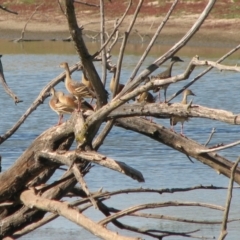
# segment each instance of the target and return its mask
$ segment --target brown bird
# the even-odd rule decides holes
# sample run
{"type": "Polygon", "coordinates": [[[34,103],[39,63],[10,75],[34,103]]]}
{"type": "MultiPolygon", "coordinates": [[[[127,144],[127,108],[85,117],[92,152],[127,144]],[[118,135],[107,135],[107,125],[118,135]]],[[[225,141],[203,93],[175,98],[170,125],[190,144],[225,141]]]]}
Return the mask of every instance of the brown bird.
{"type": "MultiPolygon", "coordinates": [[[[138,95],[137,99],[136,97],[137,102],[142,103],[154,103],[156,101],[156,97],[155,97],[150,93],[146,91],[138,95]]],[[[152,117],[150,117],[150,121],[152,122],[152,117]]]]}
{"type": "Polygon", "coordinates": [[[156,101],[156,97],[155,97],[150,93],[146,91],[138,95],[137,99],[136,97],[137,101],[137,102],[142,103],[140,102],[149,103],[154,103],[156,101]]]}
{"type": "Polygon", "coordinates": [[[93,89],[91,81],[88,79],[86,71],[83,67],[82,70],[82,83],[86,86],[93,91],[93,89]]]}
{"type": "Polygon", "coordinates": [[[56,92],[54,88],[50,88],[50,93],[52,96],[49,102],[49,107],[59,115],[59,119],[57,125],[59,125],[62,123],[63,115],[64,114],[71,114],[78,106],[78,105],[75,101],[74,97],[64,95],[64,93],[60,91],[56,92]]]}
{"type": "Polygon", "coordinates": [[[69,68],[68,63],[64,62],[60,64],[60,67],[64,68],[66,73],[65,84],[65,86],[69,93],[70,93],[75,97],[77,98],[78,102],[78,109],[76,110],[80,111],[81,109],[81,102],[82,98],[95,98],[95,93],[89,88],[82,83],[74,81],[71,77],[71,76],[69,68]]]}
{"type": "MultiPolygon", "coordinates": [[[[174,126],[179,122],[181,122],[181,135],[184,136],[183,131],[183,125],[185,121],[188,121],[188,117],[183,117],[175,116],[170,118],[171,130],[174,131],[174,127],[172,126],[174,126]]],[[[191,95],[196,96],[190,89],[187,89],[183,91],[183,98],[181,102],[181,104],[187,105],[187,96],[191,95]]]]}
{"type": "MultiPolygon", "coordinates": [[[[174,63],[179,62],[185,62],[177,56],[173,56],[171,59],[171,63],[167,69],[163,72],[155,76],[151,76],[151,79],[163,79],[170,78],[171,76],[172,68],[174,64],[174,63]]],[[[158,97],[160,102],[160,89],[164,89],[164,93],[165,103],[166,101],[166,95],[167,89],[170,84],[165,84],[167,85],[164,85],[160,87],[155,88],[153,91],[154,93],[157,92],[158,92],[158,97]]]]}
{"type": "MultiPolygon", "coordinates": [[[[115,83],[116,77],[116,73],[117,69],[115,65],[114,67],[111,68],[110,72],[114,73],[113,74],[112,78],[110,82],[110,90],[113,94],[115,83]]],[[[119,83],[117,87],[116,94],[116,95],[120,93],[124,87],[126,85],[122,84],[119,83]]]]}

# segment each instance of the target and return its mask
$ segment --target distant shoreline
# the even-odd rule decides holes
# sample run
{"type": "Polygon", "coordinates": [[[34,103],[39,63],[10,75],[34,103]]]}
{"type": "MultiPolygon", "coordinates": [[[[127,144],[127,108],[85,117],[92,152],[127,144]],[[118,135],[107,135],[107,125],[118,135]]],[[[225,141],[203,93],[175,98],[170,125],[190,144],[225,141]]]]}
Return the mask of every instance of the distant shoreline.
{"type": "MultiPolygon", "coordinates": [[[[215,42],[220,46],[235,47],[239,42],[239,32],[233,27],[240,25],[240,19],[216,19],[210,18],[205,20],[203,25],[191,40],[192,44],[200,44],[207,45],[215,42]]],[[[29,22],[25,31],[24,39],[32,40],[60,40],[67,39],[70,35],[68,31],[67,20],[63,17],[59,18],[49,19],[47,23],[45,19],[33,19],[29,22]]],[[[170,44],[185,35],[195,22],[199,15],[189,15],[179,18],[174,17],[170,18],[166,25],[163,29],[158,38],[163,42],[170,44]]],[[[22,30],[25,25],[27,20],[23,19],[18,19],[17,16],[10,16],[6,14],[0,15],[0,39],[12,40],[20,38],[22,30]]],[[[134,40],[141,41],[141,37],[145,36],[145,41],[154,34],[159,24],[161,23],[162,19],[157,17],[145,17],[144,19],[138,20],[130,37],[134,40]],[[135,32],[136,29],[138,33],[135,32]]],[[[79,24],[84,25],[84,33],[93,37],[96,36],[99,31],[99,18],[95,18],[95,22],[93,18],[91,25],[86,21],[79,20],[79,24]]],[[[128,16],[124,24],[120,29],[120,36],[127,27],[131,16],[128,16]]],[[[112,22],[106,22],[106,28],[109,34],[112,29],[112,22]]],[[[89,42],[91,39],[86,37],[89,42]]]]}

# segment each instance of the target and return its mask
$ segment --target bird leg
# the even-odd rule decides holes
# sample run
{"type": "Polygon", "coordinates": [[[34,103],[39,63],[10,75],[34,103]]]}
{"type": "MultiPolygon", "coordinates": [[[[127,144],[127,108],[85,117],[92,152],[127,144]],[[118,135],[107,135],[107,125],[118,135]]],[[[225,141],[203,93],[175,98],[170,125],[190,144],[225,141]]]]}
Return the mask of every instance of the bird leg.
{"type": "Polygon", "coordinates": [[[161,103],[160,98],[160,90],[159,88],[158,95],[158,99],[159,103],[161,103]]]}
{"type": "Polygon", "coordinates": [[[81,99],[78,99],[78,107],[77,112],[80,112],[81,110],[81,99]]]}
{"type": "Polygon", "coordinates": [[[183,132],[183,123],[181,123],[181,136],[185,137],[185,136],[183,132]]]}
{"type": "Polygon", "coordinates": [[[165,104],[167,102],[166,97],[167,88],[164,88],[164,94],[165,104]]]}
{"type": "Polygon", "coordinates": [[[61,114],[59,115],[59,119],[57,125],[57,126],[62,124],[63,114],[61,114]]]}

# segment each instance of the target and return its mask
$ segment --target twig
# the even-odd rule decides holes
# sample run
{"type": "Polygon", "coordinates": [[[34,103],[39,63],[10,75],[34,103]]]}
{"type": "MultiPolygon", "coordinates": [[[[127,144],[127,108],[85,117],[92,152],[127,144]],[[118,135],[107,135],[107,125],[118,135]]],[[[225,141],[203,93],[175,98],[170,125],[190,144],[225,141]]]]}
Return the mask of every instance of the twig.
{"type": "Polygon", "coordinates": [[[117,64],[117,68],[115,78],[113,94],[112,93],[113,97],[114,98],[117,92],[117,90],[119,83],[120,78],[120,74],[124,53],[126,46],[129,35],[133,27],[139,13],[142,5],[143,4],[143,0],[139,0],[139,1],[132,19],[126,32],[124,32],[124,38],[122,44],[120,48],[120,51],[117,64]]]}
{"type": "Polygon", "coordinates": [[[136,28],[134,31],[141,39],[142,44],[144,41],[144,39],[147,35],[149,38],[149,35],[148,34],[144,34],[143,37],[136,28]]]}
{"type": "Polygon", "coordinates": [[[223,219],[221,233],[218,239],[221,240],[225,239],[225,238],[227,234],[227,226],[228,218],[230,207],[232,196],[232,192],[234,180],[234,175],[237,167],[240,160],[240,156],[235,163],[232,168],[230,181],[229,182],[228,193],[225,208],[223,219]]]}
{"type": "Polygon", "coordinates": [[[4,6],[0,5],[0,9],[1,9],[10,13],[18,15],[18,13],[9,9],[4,6]]]}
{"type": "Polygon", "coordinates": [[[213,128],[209,137],[207,141],[204,145],[205,146],[207,146],[211,140],[213,136],[213,135],[215,132],[215,128],[213,128]]]}
{"type": "MultiPolygon", "coordinates": [[[[196,238],[201,238],[197,236],[190,235],[190,232],[189,232],[185,234],[182,232],[172,232],[162,231],[150,229],[142,228],[138,228],[134,226],[128,225],[118,221],[119,220],[113,220],[112,223],[113,224],[117,227],[121,229],[123,229],[134,232],[143,234],[154,238],[161,239],[166,236],[178,236],[176,235],[182,236],[196,238]],[[157,234],[153,233],[156,232],[157,234]],[[160,233],[162,234],[159,234],[160,233]]],[[[99,206],[101,211],[102,211],[105,216],[109,216],[110,214],[109,209],[104,203],[100,202],[99,201],[99,206]]],[[[192,233],[199,230],[194,230],[196,231],[191,231],[192,233]]]]}
{"type": "Polygon", "coordinates": [[[24,102],[18,98],[9,87],[6,81],[4,76],[2,63],[1,59],[2,55],[0,55],[0,80],[3,87],[6,93],[14,100],[15,104],[22,102],[24,102]]]}
{"type": "Polygon", "coordinates": [[[174,202],[168,201],[170,202],[154,203],[149,203],[131,207],[114,214],[98,222],[101,225],[105,225],[112,221],[112,220],[117,219],[124,216],[129,215],[129,214],[140,210],[152,208],[166,207],[173,206],[179,207],[180,206],[193,206],[204,207],[212,209],[224,211],[225,209],[224,207],[206,203],[194,202],[174,202]]]}
{"type": "Polygon", "coordinates": [[[97,41],[97,37],[101,34],[100,33],[99,31],[97,34],[93,36],[94,35],[91,35],[84,33],[85,37],[86,36],[93,41],[97,41]]]}
{"type": "MultiPolygon", "coordinates": [[[[101,22],[100,30],[101,32],[100,36],[101,42],[101,47],[105,42],[105,18],[104,5],[104,1],[102,0],[100,0],[100,6],[101,22]]],[[[104,86],[106,85],[107,69],[106,70],[107,60],[106,51],[106,47],[102,50],[101,54],[102,64],[102,82],[104,86]]]]}
{"type": "Polygon", "coordinates": [[[65,15],[66,15],[66,14],[62,6],[61,1],[62,0],[58,0],[58,4],[62,13],[65,15]]]}
{"type": "Polygon", "coordinates": [[[102,144],[104,140],[108,134],[111,130],[114,123],[114,120],[109,120],[111,121],[108,121],[101,132],[94,140],[93,145],[93,149],[97,151],[98,149],[102,144]]]}
{"type": "Polygon", "coordinates": [[[89,198],[96,210],[97,208],[98,210],[98,206],[95,200],[92,196],[84,179],[81,173],[76,164],[73,164],[73,165],[72,169],[75,176],[77,180],[80,184],[83,190],[84,190],[86,194],[89,198]]]}
{"type": "Polygon", "coordinates": [[[240,144],[240,140],[226,145],[224,146],[223,146],[211,149],[203,149],[199,151],[199,154],[204,153],[206,153],[218,151],[233,147],[240,144]]]}
{"type": "Polygon", "coordinates": [[[123,15],[120,19],[118,23],[111,34],[110,35],[106,42],[105,42],[103,46],[101,46],[100,50],[99,50],[94,54],[91,56],[94,58],[99,55],[101,51],[105,48],[112,38],[117,30],[119,26],[120,26],[124,19],[127,13],[130,8],[130,7],[132,4],[132,0],[129,0],[129,4],[127,8],[126,9],[126,10],[123,15]]]}
{"type": "Polygon", "coordinates": [[[172,5],[167,14],[159,26],[157,30],[152,38],[145,51],[138,62],[131,75],[126,85],[127,86],[129,82],[131,82],[135,77],[139,69],[143,63],[145,59],[150,51],[158,36],[167,22],[169,18],[172,13],[178,2],[178,0],[175,0],[172,5]]]}
{"type": "Polygon", "coordinates": [[[89,3],[76,0],[73,1],[76,3],[86,5],[86,6],[99,8],[100,6],[96,4],[93,4],[89,3]]]}
{"type": "MultiPolygon", "coordinates": [[[[107,52],[110,56],[110,53],[112,49],[117,42],[119,38],[119,32],[118,27],[115,33],[115,36],[111,44],[108,48],[107,52]]],[[[117,18],[114,24],[115,29],[118,23],[118,19],[117,18]]]]}
{"type": "Polygon", "coordinates": [[[29,18],[25,25],[24,26],[24,27],[21,33],[21,37],[18,39],[14,41],[17,42],[23,41],[25,32],[27,25],[30,21],[37,11],[39,7],[43,5],[43,3],[39,5],[38,5],[35,10],[29,18]]]}
{"type": "Polygon", "coordinates": [[[238,65],[233,66],[229,66],[217,63],[217,62],[205,60],[199,60],[194,63],[198,66],[211,66],[211,67],[219,69],[221,71],[233,71],[240,72],[240,67],[236,66],[238,65]]]}

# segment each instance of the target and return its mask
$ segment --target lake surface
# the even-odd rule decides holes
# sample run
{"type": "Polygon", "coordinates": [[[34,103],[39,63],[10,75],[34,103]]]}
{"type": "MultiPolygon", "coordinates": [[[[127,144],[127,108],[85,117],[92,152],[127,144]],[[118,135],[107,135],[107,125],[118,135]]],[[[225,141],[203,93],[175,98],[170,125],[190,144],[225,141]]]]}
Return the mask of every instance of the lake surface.
{"type": "MultiPolygon", "coordinates": [[[[192,187],[200,184],[227,187],[230,180],[194,159],[194,163],[190,162],[186,156],[168,147],[139,134],[114,127],[106,139],[99,151],[119,161],[123,161],[142,172],[146,183],[139,183],[121,174],[96,165],[85,178],[90,190],[95,191],[101,188],[108,191],[126,188],[179,188],[192,187]]],[[[18,44],[2,41],[0,45],[0,53],[4,55],[2,59],[5,77],[10,87],[24,102],[15,105],[12,99],[0,87],[0,104],[1,108],[0,135],[5,134],[30,106],[44,86],[63,71],[58,67],[60,62],[66,61],[71,65],[79,61],[74,49],[72,43],[54,42],[38,42],[18,44]]],[[[240,88],[240,74],[233,72],[221,72],[217,70],[212,70],[200,80],[190,87],[196,95],[194,103],[213,108],[221,108],[236,113],[240,112],[239,96],[240,88]]],[[[58,116],[48,107],[48,99],[31,114],[15,134],[0,146],[0,153],[2,157],[2,170],[6,170],[23,152],[37,136],[50,127],[57,123],[58,116]]],[[[175,201],[212,203],[218,205],[225,205],[227,190],[197,190],[189,192],[170,194],[128,194],[110,199],[105,202],[110,206],[121,209],[138,204],[157,202],[175,201]]],[[[184,127],[185,135],[202,144],[206,142],[213,127],[217,130],[210,144],[230,143],[240,139],[240,127],[205,119],[191,119],[184,127]]],[[[141,219],[129,217],[120,221],[145,228],[157,228],[164,231],[188,231],[202,229],[193,235],[201,237],[218,238],[220,231],[221,225],[208,225],[183,223],[163,220],[141,219]]],[[[59,217],[58,219],[23,237],[20,239],[88,239],[92,240],[99,239],[74,224],[59,217]]],[[[200,208],[180,207],[169,207],[150,210],[148,212],[190,219],[203,220],[222,220],[223,213],[219,211],[200,208]]],[[[201,59],[216,60],[230,50],[223,47],[215,49],[212,45],[202,47],[190,46],[186,47],[177,54],[183,59],[184,63],[174,65],[173,75],[183,72],[193,56],[199,55],[201,59]]],[[[126,82],[132,70],[145,48],[143,44],[133,44],[128,47],[124,58],[121,79],[122,83],[126,82]]],[[[240,218],[240,189],[234,189],[230,213],[230,218],[240,218]]],[[[141,69],[145,68],[170,47],[166,45],[156,45],[144,63],[141,69]]],[[[170,96],[206,68],[197,67],[189,79],[170,86],[166,94],[170,96]]],[[[240,233],[240,221],[228,224],[228,234],[226,239],[238,240],[240,233]]],[[[240,146],[235,147],[218,153],[232,161],[236,160],[240,152],[240,146]]],[[[103,218],[102,214],[92,208],[83,213],[97,221],[103,218]]],[[[230,65],[239,64],[240,54],[239,51],[223,63],[230,65]]],[[[96,43],[88,43],[91,54],[98,48],[96,43]]],[[[169,120],[153,120],[165,126],[169,128],[169,120]]],[[[118,46],[114,49],[112,61],[116,63],[118,46]]],[[[81,72],[75,72],[72,77],[77,80],[81,78],[81,72]]],[[[167,62],[155,73],[161,72],[168,66],[167,62]]],[[[116,230],[123,234],[133,236],[141,236],[139,235],[116,230]]],[[[55,89],[64,90],[64,84],[60,83],[55,89]]],[[[100,63],[95,63],[100,75],[101,68],[100,63]]],[[[60,177],[63,172],[57,172],[55,178],[60,177]]],[[[176,125],[175,130],[180,132],[180,125],[176,125]]],[[[174,236],[167,239],[181,239],[183,238],[174,236]]],[[[180,101],[181,97],[177,97],[173,102],[180,101]]],[[[117,230],[114,226],[110,224],[110,229],[117,230]]],[[[108,84],[112,75],[108,74],[108,84]]],[[[153,239],[144,235],[143,239],[153,239]]],[[[69,117],[65,116],[65,120],[69,117]]]]}

